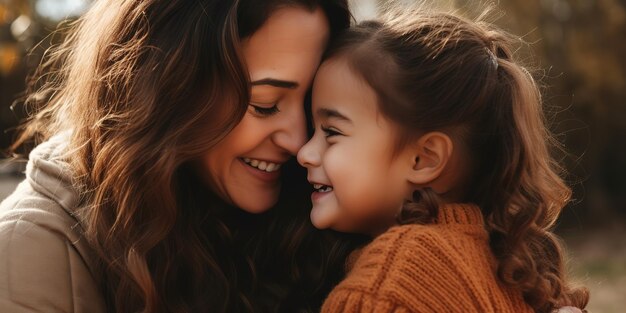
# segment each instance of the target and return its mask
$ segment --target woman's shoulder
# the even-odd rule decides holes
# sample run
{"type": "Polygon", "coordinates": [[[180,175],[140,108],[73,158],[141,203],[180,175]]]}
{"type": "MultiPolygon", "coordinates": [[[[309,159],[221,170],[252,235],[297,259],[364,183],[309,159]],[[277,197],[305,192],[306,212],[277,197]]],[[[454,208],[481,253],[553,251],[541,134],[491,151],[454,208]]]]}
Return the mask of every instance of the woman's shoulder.
{"type": "MultiPolygon", "coordinates": [[[[0,227],[4,232],[8,229],[13,229],[27,225],[32,225],[26,228],[40,228],[45,229],[52,233],[56,233],[59,237],[64,237],[72,241],[78,240],[82,232],[82,228],[77,218],[62,206],[58,201],[38,191],[33,187],[31,182],[26,179],[18,185],[15,191],[0,203],[0,227]]],[[[0,237],[0,241],[8,238],[0,237]]]]}
{"type": "Polygon", "coordinates": [[[17,236],[16,230],[22,230],[27,233],[32,229],[44,230],[52,235],[47,240],[63,239],[72,242],[79,242],[82,235],[82,226],[77,215],[78,211],[79,192],[72,182],[72,174],[68,164],[62,156],[66,153],[65,148],[67,139],[65,134],[60,134],[39,145],[30,154],[26,169],[26,177],[17,187],[15,191],[0,203],[0,231],[12,233],[11,237],[4,236],[0,237],[2,241],[24,240],[25,236],[17,236]]]}
{"type": "Polygon", "coordinates": [[[70,312],[97,312],[104,311],[104,303],[95,278],[95,272],[92,252],[82,235],[82,228],[77,219],[69,213],[57,202],[34,190],[28,181],[24,181],[18,186],[17,190],[0,204],[0,312],[19,312],[32,310],[70,312]]]}

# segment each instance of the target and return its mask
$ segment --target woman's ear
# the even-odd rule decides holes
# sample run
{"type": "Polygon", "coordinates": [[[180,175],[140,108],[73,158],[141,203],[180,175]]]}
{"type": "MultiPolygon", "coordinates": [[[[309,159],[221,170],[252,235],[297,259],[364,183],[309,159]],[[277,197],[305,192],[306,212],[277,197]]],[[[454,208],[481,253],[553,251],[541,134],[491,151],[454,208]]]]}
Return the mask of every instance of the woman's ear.
{"type": "Polygon", "coordinates": [[[413,162],[413,167],[409,177],[409,181],[414,184],[420,186],[427,186],[441,176],[449,161],[452,155],[453,149],[453,143],[449,136],[441,132],[429,132],[419,138],[416,143],[412,146],[413,162]]]}

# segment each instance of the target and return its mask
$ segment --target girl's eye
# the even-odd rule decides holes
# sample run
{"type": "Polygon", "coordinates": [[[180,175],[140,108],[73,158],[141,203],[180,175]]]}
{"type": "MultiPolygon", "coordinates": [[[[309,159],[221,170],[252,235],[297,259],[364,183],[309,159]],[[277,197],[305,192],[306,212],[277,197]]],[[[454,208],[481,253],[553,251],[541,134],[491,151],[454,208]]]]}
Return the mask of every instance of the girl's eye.
{"type": "Polygon", "coordinates": [[[280,112],[277,106],[277,104],[275,104],[271,107],[266,107],[255,104],[250,103],[249,105],[254,109],[254,113],[260,116],[266,117],[269,116],[273,115],[279,112],[280,112]]]}
{"type": "Polygon", "coordinates": [[[328,127],[321,126],[320,128],[324,133],[326,138],[332,137],[335,136],[342,135],[340,132],[332,128],[328,127]]]}

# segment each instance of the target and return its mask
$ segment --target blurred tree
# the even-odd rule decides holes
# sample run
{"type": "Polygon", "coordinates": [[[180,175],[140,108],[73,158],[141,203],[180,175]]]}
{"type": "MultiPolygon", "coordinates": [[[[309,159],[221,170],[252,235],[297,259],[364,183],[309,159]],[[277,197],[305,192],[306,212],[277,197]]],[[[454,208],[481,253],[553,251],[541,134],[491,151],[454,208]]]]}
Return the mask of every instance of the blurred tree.
{"type": "Polygon", "coordinates": [[[528,34],[526,40],[533,43],[530,47],[538,57],[538,65],[548,70],[542,81],[548,86],[544,94],[547,104],[557,111],[554,129],[572,156],[564,160],[573,177],[576,201],[573,205],[586,222],[604,223],[612,218],[626,216],[626,160],[626,125],[623,121],[626,116],[626,34],[626,3],[618,0],[528,0],[524,1],[503,1],[499,4],[508,17],[498,22],[519,34],[528,34]]]}
{"type": "Polygon", "coordinates": [[[19,106],[13,112],[10,105],[18,98],[25,88],[26,77],[39,63],[44,52],[51,46],[62,40],[62,36],[49,36],[61,21],[74,19],[87,9],[92,0],[0,0],[0,150],[8,146],[13,136],[12,130],[21,118],[25,115],[19,106]]]}
{"type": "Polygon", "coordinates": [[[26,68],[23,61],[23,57],[28,47],[24,47],[13,34],[19,31],[24,31],[17,26],[24,28],[26,21],[24,18],[14,26],[13,22],[22,16],[27,16],[30,12],[28,9],[28,1],[23,0],[19,1],[1,1],[0,4],[0,124],[1,128],[0,137],[0,147],[5,147],[8,142],[7,134],[5,132],[6,126],[12,126],[17,123],[17,119],[14,114],[10,111],[10,105],[14,98],[16,93],[24,89],[24,78],[26,74],[26,68]]]}

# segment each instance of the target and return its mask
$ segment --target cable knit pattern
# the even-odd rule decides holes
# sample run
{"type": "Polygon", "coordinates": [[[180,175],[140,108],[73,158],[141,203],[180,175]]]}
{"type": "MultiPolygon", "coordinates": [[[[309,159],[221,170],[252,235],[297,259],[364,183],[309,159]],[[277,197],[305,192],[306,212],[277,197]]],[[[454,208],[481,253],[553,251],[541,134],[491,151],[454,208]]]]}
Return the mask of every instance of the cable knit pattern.
{"type": "Polygon", "coordinates": [[[482,313],[495,312],[532,312],[531,308],[524,302],[520,292],[507,288],[498,282],[496,275],[496,262],[488,244],[488,235],[485,229],[482,214],[477,206],[466,204],[453,204],[441,207],[436,223],[428,225],[406,225],[393,227],[362,249],[347,276],[330,294],[323,305],[322,312],[478,312],[482,313]]]}

